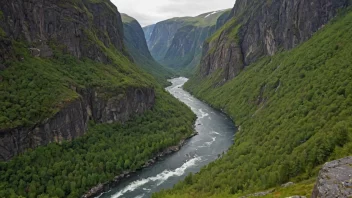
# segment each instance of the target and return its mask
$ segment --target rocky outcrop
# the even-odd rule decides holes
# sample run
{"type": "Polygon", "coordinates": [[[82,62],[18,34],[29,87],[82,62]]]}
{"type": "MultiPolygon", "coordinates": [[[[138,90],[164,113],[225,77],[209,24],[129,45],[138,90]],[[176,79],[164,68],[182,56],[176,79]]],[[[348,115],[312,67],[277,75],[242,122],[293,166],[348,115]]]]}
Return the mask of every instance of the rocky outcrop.
{"type": "Polygon", "coordinates": [[[303,0],[277,0],[269,1],[237,0],[235,5],[230,15],[231,19],[224,27],[211,42],[205,44],[201,66],[201,76],[207,76],[215,71],[219,68],[223,69],[224,73],[223,79],[226,81],[234,77],[246,66],[254,62],[264,55],[273,55],[281,49],[291,49],[310,38],[314,33],[322,27],[337,14],[338,10],[347,6],[350,4],[348,0],[326,0],[322,1],[318,0],[309,1],[303,0]]]}
{"type": "Polygon", "coordinates": [[[43,58],[52,55],[50,45],[59,45],[64,47],[67,52],[79,58],[83,57],[87,57],[97,61],[108,62],[108,58],[97,44],[98,43],[92,41],[92,37],[91,32],[94,32],[99,40],[106,46],[112,45],[119,51],[123,52],[123,31],[121,17],[115,6],[109,1],[102,1],[99,3],[88,0],[84,0],[71,2],[70,1],[42,0],[33,1],[29,0],[0,0],[0,9],[3,14],[3,21],[0,25],[0,28],[3,29],[9,39],[18,40],[23,40],[30,44],[34,48],[39,49],[43,58]]]}
{"type": "Polygon", "coordinates": [[[0,161],[10,159],[14,156],[24,152],[29,148],[33,149],[39,146],[54,142],[60,143],[65,140],[72,140],[85,134],[87,130],[87,125],[89,120],[93,120],[98,123],[126,122],[133,115],[142,113],[152,108],[155,102],[155,94],[153,89],[145,88],[130,88],[125,91],[111,96],[107,96],[105,90],[98,90],[90,89],[77,91],[81,93],[81,97],[70,103],[60,110],[53,116],[29,128],[22,127],[11,129],[0,130],[0,161]]]}
{"type": "Polygon", "coordinates": [[[242,51],[240,44],[228,36],[227,32],[225,32],[220,34],[220,36],[214,40],[209,42],[205,42],[203,50],[203,56],[200,63],[200,69],[199,71],[202,76],[205,77],[219,70],[222,70],[222,76],[220,76],[220,83],[223,83],[230,79],[231,79],[238,75],[240,71],[244,68],[243,56],[242,51]]]}
{"type": "Polygon", "coordinates": [[[326,163],[321,170],[318,176],[317,182],[315,186],[312,194],[312,198],[323,198],[352,197],[352,157],[348,157],[346,158],[326,163]]]}

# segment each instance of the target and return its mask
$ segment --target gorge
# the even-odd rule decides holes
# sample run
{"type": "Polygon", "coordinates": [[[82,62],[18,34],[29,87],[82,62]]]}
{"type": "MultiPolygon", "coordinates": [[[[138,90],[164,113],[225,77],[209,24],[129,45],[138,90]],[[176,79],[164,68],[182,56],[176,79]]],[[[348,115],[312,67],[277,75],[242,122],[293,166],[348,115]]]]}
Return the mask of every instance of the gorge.
{"type": "MultiPolygon", "coordinates": [[[[204,1],[201,6],[192,7],[192,16],[171,18],[143,27],[133,16],[143,20],[149,14],[132,12],[121,14],[118,8],[123,2],[104,0],[0,0],[0,197],[36,197],[40,198],[59,197],[108,197],[199,198],[289,197],[352,197],[351,187],[352,121],[352,23],[351,0],[272,0],[268,1],[236,0],[232,9],[220,9],[201,14],[197,9],[212,3],[204,1]]],[[[168,9],[177,10],[176,4],[163,0],[164,7],[151,0],[150,4],[160,9],[158,14],[168,9]]],[[[141,5],[128,6],[133,10],[141,5]]]]}

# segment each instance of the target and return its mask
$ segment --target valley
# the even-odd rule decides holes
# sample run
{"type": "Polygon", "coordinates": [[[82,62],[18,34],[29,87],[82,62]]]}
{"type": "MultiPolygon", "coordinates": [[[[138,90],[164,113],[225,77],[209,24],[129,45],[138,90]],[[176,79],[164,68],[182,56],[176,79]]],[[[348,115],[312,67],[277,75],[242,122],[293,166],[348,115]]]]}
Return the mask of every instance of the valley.
{"type": "Polygon", "coordinates": [[[204,103],[193,97],[188,93],[182,89],[183,84],[188,80],[185,78],[171,79],[172,85],[166,89],[174,96],[191,108],[193,112],[197,115],[197,119],[195,123],[195,131],[199,134],[186,141],[180,150],[175,153],[165,157],[152,166],[136,172],[130,177],[124,180],[116,187],[101,195],[100,198],[117,197],[125,198],[132,197],[149,197],[154,193],[164,189],[172,188],[175,184],[184,179],[191,173],[195,174],[204,166],[215,160],[225,153],[232,144],[234,135],[236,129],[230,118],[224,114],[210,107],[204,103]]]}
{"type": "Polygon", "coordinates": [[[0,198],[78,198],[107,197],[136,198],[212,198],[283,197],[314,198],[351,197],[352,147],[352,2],[348,0],[292,0],[275,0],[267,1],[245,0],[209,2],[176,2],[151,0],[147,2],[138,0],[131,5],[122,0],[32,0],[0,1],[0,198]]]}

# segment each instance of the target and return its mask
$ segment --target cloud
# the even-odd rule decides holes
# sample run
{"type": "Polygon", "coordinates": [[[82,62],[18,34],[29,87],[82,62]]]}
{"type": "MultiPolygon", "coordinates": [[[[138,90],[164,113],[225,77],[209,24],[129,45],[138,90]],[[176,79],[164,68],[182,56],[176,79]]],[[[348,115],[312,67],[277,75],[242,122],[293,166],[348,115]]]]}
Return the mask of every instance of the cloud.
{"type": "Polygon", "coordinates": [[[144,26],[152,24],[171,18],[175,17],[192,16],[196,16],[204,13],[233,7],[235,0],[196,0],[191,1],[189,0],[111,0],[117,7],[121,13],[125,13],[138,20],[141,25],[144,26]]]}

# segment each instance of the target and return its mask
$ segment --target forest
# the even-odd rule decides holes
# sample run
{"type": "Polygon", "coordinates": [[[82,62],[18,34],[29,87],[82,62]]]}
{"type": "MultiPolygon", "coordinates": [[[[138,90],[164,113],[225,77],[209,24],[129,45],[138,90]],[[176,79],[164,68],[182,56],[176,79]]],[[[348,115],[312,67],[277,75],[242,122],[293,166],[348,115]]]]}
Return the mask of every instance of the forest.
{"type": "Polygon", "coordinates": [[[18,156],[8,162],[0,162],[0,197],[7,197],[11,198],[18,197],[43,198],[62,197],[77,198],[94,186],[100,183],[110,181],[116,176],[127,170],[133,171],[140,168],[151,158],[156,154],[166,148],[177,144],[194,133],[194,126],[195,116],[188,107],[178,101],[169,94],[162,90],[157,93],[157,98],[155,107],[145,114],[138,116],[123,124],[119,123],[111,124],[100,124],[90,123],[89,130],[85,136],[76,139],[71,142],[66,141],[60,144],[54,143],[41,147],[18,156]]]}
{"type": "Polygon", "coordinates": [[[235,138],[234,146],[220,159],[203,168],[199,174],[189,175],[186,180],[176,185],[172,190],[168,190],[155,194],[152,198],[179,197],[237,197],[277,186],[289,181],[313,183],[322,164],[327,161],[341,158],[352,154],[352,39],[352,13],[350,9],[342,12],[326,26],[315,34],[311,39],[292,50],[280,52],[271,57],[264,57],[255,63],[246,67],[237,77],[221,86],[217,86],[223,71],[218,71],[204,80],[201,76],[195,76],[184,87],[198,97],[204,100],[216,108],[225,110],[240,128],[235,138]]]}

